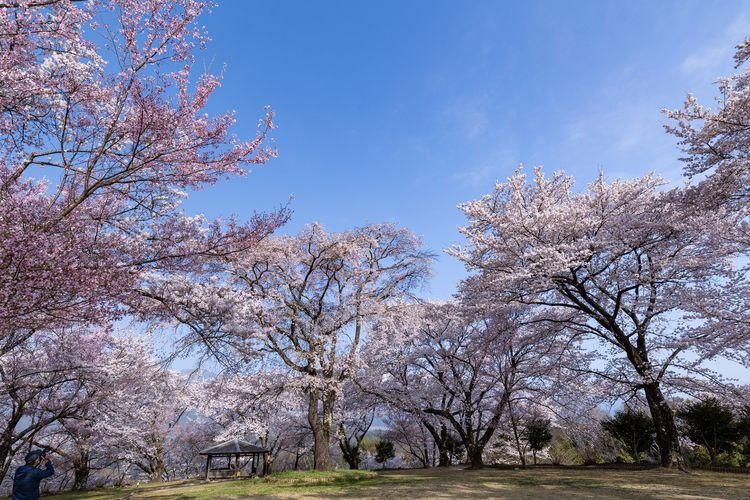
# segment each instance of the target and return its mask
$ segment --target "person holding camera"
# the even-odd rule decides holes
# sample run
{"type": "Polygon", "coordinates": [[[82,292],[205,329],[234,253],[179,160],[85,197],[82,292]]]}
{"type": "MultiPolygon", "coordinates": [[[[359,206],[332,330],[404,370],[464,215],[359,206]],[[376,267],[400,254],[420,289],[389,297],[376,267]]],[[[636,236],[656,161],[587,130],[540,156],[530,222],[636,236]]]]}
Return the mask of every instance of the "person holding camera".
{"type": "Polygon", "coordinates": [[[49,459],[45,450],[34,450],[25,455],[25,465],[18,467],[15,472],[13,481],[12,500],[38,500],[40,495],[39,488],[41,480],[54,475],[54,469],[52,463],[49,459]],[[44,469],[40,468],[44,465],[44,469]]]}

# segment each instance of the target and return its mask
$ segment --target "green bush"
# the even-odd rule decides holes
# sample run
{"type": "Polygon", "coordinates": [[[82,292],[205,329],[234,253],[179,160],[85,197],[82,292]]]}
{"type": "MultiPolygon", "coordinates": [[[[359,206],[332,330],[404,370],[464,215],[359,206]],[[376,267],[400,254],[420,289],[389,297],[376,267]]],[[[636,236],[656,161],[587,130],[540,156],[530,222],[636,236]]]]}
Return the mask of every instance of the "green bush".
{"type": "Polygon", "coordinates": [[[745,459],[743,454],[736,450],[724,452],[717,455],[716,460],[716,464],[720,466],[731,467],[743,467],[745,464],[745,459]]]}
{"type": "Polygon", "coordinates": [[[703,445],[698,445],[693,448],[689,457],[689,461],[692,465],[697,466],[705,466],[711,464],[711,459],[707,449],[703,445]]]}
{"type": "Polygon", "coordinates": [[[626,451],[621,451],[623,452],[619,453],[615,459],[616,464],[617,463],[630,464],[635,463],[635,461],[632,456],[631,454],[626,451]]]}
{"type": "Polygon", "coordinates": [[[548,452],[551,462],[556,465],[581,465],[584,461],[580,454],[576,450],[570,440],[566,439],[558,439],[553,442],[548,449],[548,452]]]}

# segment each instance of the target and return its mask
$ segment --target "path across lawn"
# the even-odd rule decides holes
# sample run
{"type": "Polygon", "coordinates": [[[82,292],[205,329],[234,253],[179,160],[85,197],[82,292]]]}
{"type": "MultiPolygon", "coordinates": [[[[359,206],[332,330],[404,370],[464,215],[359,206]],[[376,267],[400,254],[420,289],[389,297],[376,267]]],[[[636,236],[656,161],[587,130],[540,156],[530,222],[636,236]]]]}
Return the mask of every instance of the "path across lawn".
{"type": "Polygon", "coordinates": [[[374,472],[358,471],[334,471],[326,473],[290,473],[276,474],[264,479],[206,482],[178,482],[118,489],[101,490],[84,493],[55,495],[54,500],[64,500],[77,498],[103,500],[108,499],[232,499],[265,497],[290,498],[516,498],[555,498],[661,498],[750,498],[750,476],[743,474],[731,474],[702,471],[687,474],[677,471],[649,470],[642,471],[622,470],[576,470],[554,469],[512,470],[485,469],[476,471],[450,468],[374,472]]]}

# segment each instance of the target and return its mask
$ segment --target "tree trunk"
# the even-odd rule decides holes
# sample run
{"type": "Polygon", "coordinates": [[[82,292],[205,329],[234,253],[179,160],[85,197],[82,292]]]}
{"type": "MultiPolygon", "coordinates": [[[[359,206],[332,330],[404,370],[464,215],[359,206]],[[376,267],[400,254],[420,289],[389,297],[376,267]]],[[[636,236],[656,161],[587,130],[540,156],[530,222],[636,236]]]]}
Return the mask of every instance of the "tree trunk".
{"type": "Polygon", "coordinates": [[[475,445],[470,448],[467,447],[467,453],[471,469],[480,469],[484,467],[483,458],[483,447],[475,445]]]}
{"type": "Polygon", "coordinates": [[[0,446],[0,482],[2,482],[9,470],[11,463],[11,457],[9,457],[9,449],[4,446],[0,446]]]}
{"type": "Polygon", "coordinates": [[[86,487],[90,473],[89,462],[89,453],[85,453],[77,460],[73,463],[74,469],[74,481],[72,487],[72,491],[77,491],[84,490],[86,487]]]}
{"type": "Polygon", "coordinates": [[[522,467],[526,469],[526,461],[525,454],[520,441],[520,437],[518,432],[516,419],[512,410],[511,400],[509,398],[508,403],[508,409],[517,450],[522,467]]]}
{"type": "Polygon", "coordinates": [[[331,467],[330,446],[331,427],[333,418],[333,406],[335,399],[334,393],[322,393],[317,389],[309,389],[308,422],[313,433],[314,441],[314,446],[313,457],[315,470],[327,470],[331,467]],[[322,416],[320,407],[318,406],[322,406],[322,416]]]}
{"type": "MultiPolygon", "coordinates": [[[[371,417],[366,415],[363,420],[358,421],[357,424],[362,423],[362,426],[356,425],[351,437],[347,435],[344,423],[340,421],[339,428],[339,444],[343,457],[347,462],[351,469],[358,469],[361,461],[361,456],[360,452],[361,444],[371,426],[374,416],[374,412],[371,417]],[[350,442],[353,438],[354,443],[350,442]]],[[[424,462],[424,455],[421,459],[426,467],[427,463],[424,462]]],[[[418,454],[414,453],[418,458],[418,454]]]]}
{"type": "Polygon", "coordinates": [[[438,447],[439,452],[438,467],[449,467],[451,464],[451,459],[449,451],[444,447],[438,447]]]}
{"type": "Polygon", "coordinates": [[[426,420],[421,420],[424,426],[433,437],[433,441],[438,450],[439,459],[438,460],[438,467],[447,467],[451,465],[450,451],[448,447],[448,442],[450,438],[445,424],[442,425],[439,433],[435,427],[426,420]]]}
{"type": "Polygon", "coordinates": [[[0,484],[4,480],[10,468],[14,452],[13,445],[16,440],[14,438],[14,431],[19,423],[23,414],[23,405],[19,405],[15,410],[6,424],[0,437],[0,484]]]}
{"type": "Polygon", "coordinates": [[[656,439],[660,452],[660,461],[662,467],[671,467],[676,464],[681,469],[683,465],[679,443],[679,438],[673,413],[666,401],[661,390],[658,381],[645,386],[644,389],[651,415],[656,431],[656,439]]]}
{"type": "Polygon", "coordinates": [[[150,477],[151,482],[159,483],[164,481],[163,476],[165,470],[165,466],[163,454],[163,449],[160,447],[158,447],[150,465],[152,471],[150,477]]]}
{"type": "Polygon", "coordinates": [[[343,457],[351,469],[354,470],[358,469],[360,460],[359,446],[358,442],[352,445],[347,437],[344,433],[343,424],[341,424],[341,432],[343,437],[339,439],[339,444],[343,457]]]}

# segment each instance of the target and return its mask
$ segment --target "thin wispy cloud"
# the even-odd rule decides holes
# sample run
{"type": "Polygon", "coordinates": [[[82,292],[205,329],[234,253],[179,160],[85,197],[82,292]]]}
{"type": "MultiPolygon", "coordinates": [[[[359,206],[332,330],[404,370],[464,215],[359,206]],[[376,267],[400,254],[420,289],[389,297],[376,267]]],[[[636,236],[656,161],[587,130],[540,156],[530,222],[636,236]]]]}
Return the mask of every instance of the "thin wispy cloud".
{"type": "Polygon", "coordinates": [[[495,182],[505,180],[518,165],[518,154],[513,152],[508,149],[499,148],[490,152],[483,158],[475,160],[465,168],[460,170],[451,176],[452,181],[469,188],[482,188],[491,189],[495,182]]]}
{"type": "Polygon", "coordinates": [[[700,50],[688,55],[680,64],[679,68],[686,75],[703,80],[713,80],[723,74],[732,58],[735,45],[750,35],[750,10],[745,10],[737,13],[733,21],[711,41],[703,46],[700,50]]]}

